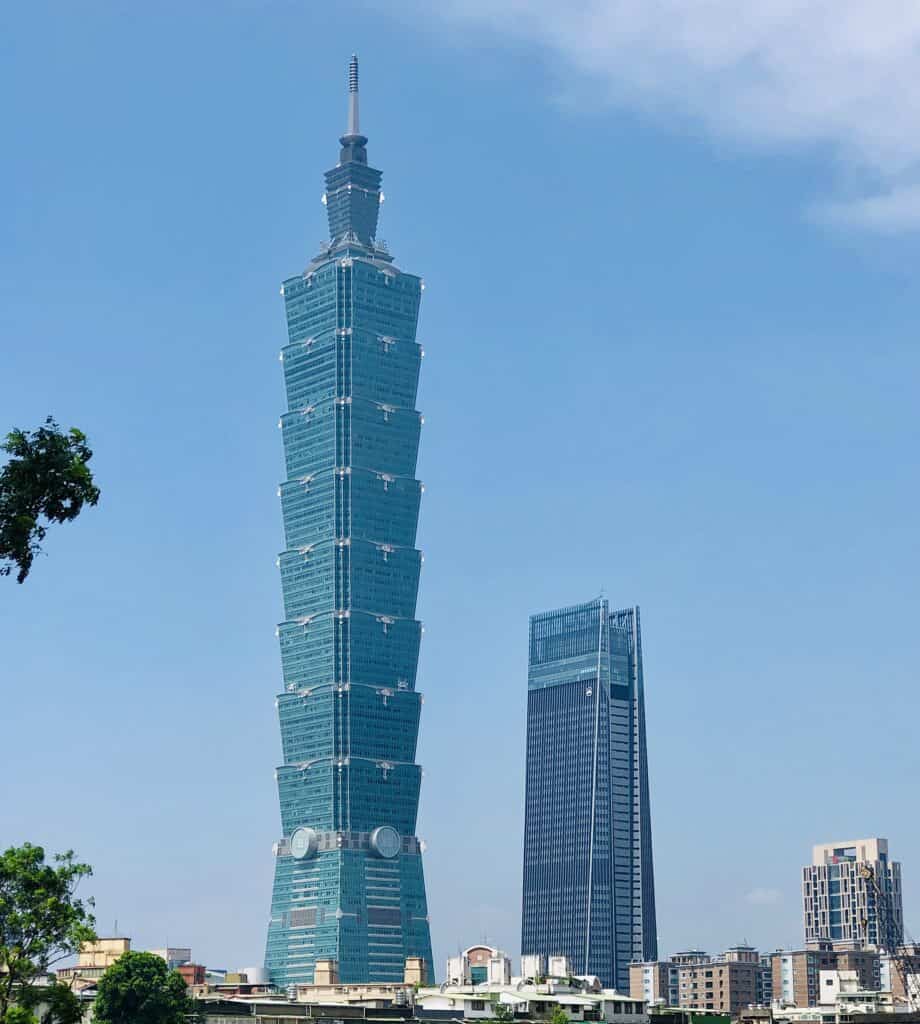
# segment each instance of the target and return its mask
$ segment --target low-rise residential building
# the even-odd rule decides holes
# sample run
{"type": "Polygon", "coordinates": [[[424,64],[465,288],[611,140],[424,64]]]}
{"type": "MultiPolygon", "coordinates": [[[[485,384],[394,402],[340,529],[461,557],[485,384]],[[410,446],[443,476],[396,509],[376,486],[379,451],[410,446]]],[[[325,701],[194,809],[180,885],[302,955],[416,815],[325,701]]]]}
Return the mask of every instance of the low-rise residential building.
{"type": "MultiPolygon", "coordinates": [[[[789,951],[779,950],[773,954],[773,1001],[780,1006],[806,1007],[821,1005],[821,972],[838,972],[855,977],[860,991],[891,991],[894,986],[895,1001],[906,1000],[898,973],[889,969],[889,958],[872,948],[855,948],[848,943],[837,945],[825,941],[811,944],[806,949],[789,951]]],[[[920,971],[920,948],[915,962],[920,971]]]]}
{"type": "Polygon", "coordinates": [[[843,1013],[867,1013],[894,1012],[895,1004],[891,993],[862,988],[858,972],[851,970],[825,970],[820,972],[820,987],[819,1006],[835,1006],[843,1013]]]}
{"type": "Polygon", "coordinates": [[[310,1004],[293,1002],[282,996],[272,997],[243,997],[232,999],[222,996],[212,995],[199,1000],[198,1009],[204,1024],[237,1024],[248,1019],[255,1024],[288,1024],[300,1020],[320,1020],[330,1024],[334,1022],[357,1021],[376,1022],[380,1024],[391,1024],[403,1020],[409,1024],[416,1020],[413,1010],[409,1007],[397,1007],[382,1009],[358,1006],[310,1004]]]}
{"type": "Polygon", "coordinates": [[[738,946],[727,951],[722,958],[706,962],[685,964],[679,968],[679,1006],[727,1013],[735,1015],[757,1001],[757,976],[760,970],[759,953],[750,946],[738,946]]]}
{"type": "Polygon", "coordinates": [[[643,1000],[650,1006],[662,1006],[677,1007],[679,1003],[679,965],[672,960],[640,962],[629,964],[630,998],[643,1000]]]}
{"type": "Polygon", "coordinates": [[[808,1007],[817,1005],[820,986],[820,970],[836,970],[837,962],[836,953],[828,942],[809,949],[775,952],[772,957],[772,981],[774,1002],[782,1006],[808,1007]]]}
{"type": "Polygon", "coordinates": [[[381,982],[342,984],[334,986],[320,986],[307,984],[293,986],[294,1002],[301,1003],[344,1006],[361,1006],[377,1009],[398,1006],[410,1006],[414,1003],[415,989],[413,985],[381,982]]]}
{"type": "Polygon", "coordinates": [[[570,985],[556,979],[537,984],[519,980],[508,985],[484,984],[473,986],[444,985],[419,989],[415,997],[415,1011],[419,1020],[486,1020],[496,1017],[496,1006],[502,1006],[518,1020],[547,1021],[560,1008],[571,1022],[594,1021],[610,1024],[649,1024],[645,1004],[613,990],[606,990],[576,980],[570,985]]]}
{"type": "MultiPolygon", "coordinates": [[[[421,1024],[445,1021],[488,1019],[490,1014],[480,1010],[469,1010],[469,1015],[465,1017],[461,1007],[454,1006],[446,1010],[426,1009],[420,1005],[382,1008],[333,1004],[310,1004],[293,1002],[283,997],[229,999],[211,996],[198,1003],[205,1024],[239,1024],[247,1018],[257,1024],[290,1024],[301,1019],[341,1024],[352,1021],[365,1021],[369,1024],[392,1024],[399,1021],[408,1024],[421,1024]]],[[[696,1016],[692,1019],[669,1019],[667,1024],[729,1024],[728,1019],[696,1016]]],[[[551,1011],[530,1016],[521,1011],[515,1018],[522,1024],[542,1024],[551,1015],[551,1011]]],[[[647,1024],[648,1018],[642,1013],[622,1016],[622,1024],[647,1024]]],[[[599,1017],[582,1017],[577,1011],[572,1020],[604,1020],[599,1017]]],[[[612,1020],[619,1022],[621,1016],[614,1016],[612,1020]]]]}
{"type": "Polygon", "coordinates": [[[681,951],[667,960],[630,964],[630,996],[635,999],[642,999],[651,1006],[660,1005],[720,1013],[735,1014],[751,1005],[769,1005],[772,995],[772,966],[768,957],[763,957],[753,946],[739,945],[726,950],[723,955],[714,959],[702,950],[681,951]]]}
{"type": "Polygon", "coordinates": [[[857,979],[860,990],[878,990],[882,987],[880,981],[880,956],[876,950],[861,948],[842,948],[834,950],[836,959],[835,970],[842,972],[853,972],[857,979]]]}
{"type": "MultiPolygon", "coordinates": [[[[233,972],[206,971],[203,983],[192,986],[192,995],[203,1001],[246,1004],[279,1000],[302,1007],[309,1006],[340,1007],[343,1011],[349,1007],[377,1010],[412,1007],[416,989],[425,979],[425,960],[420,957],[410,957],[405,960],[403,982],[341,983],[339,976],[338,962],[333,959],[320,959],[315,962],[315,982],[295,985],[281,992],[271,983],[268,972],[264,967],[247,967],[233,972]]],[[[180,972],[195,966],[187,964],[180,972]]],[[[302,1015],[302,1008],[296,1015],[302,1015]]]]}
{"type": "MultiPolygon", "coordinates": [[[[806,1007],[774,1007],[774,1021],[792,1024],[846,1024],[858,1020],[875,1021],[904,1009],[896,1004],[890,992],[863,989],[860,985],[858,972],[851,970],[821,970],[819,974],[819,996],[817,1005],[806,1007]]],[[[892,1020],[912,1020],[917,1018],[901,1013],[892,1020]]]]}
{"type": "Polygon", "coordinates": [[[770,954],[760,954],[759,961],[760,968],[756,980],[757,986],[756,1003],[757,1007],[770,1007],[773,1000],[773,987],[772,958],[770,954]]]}

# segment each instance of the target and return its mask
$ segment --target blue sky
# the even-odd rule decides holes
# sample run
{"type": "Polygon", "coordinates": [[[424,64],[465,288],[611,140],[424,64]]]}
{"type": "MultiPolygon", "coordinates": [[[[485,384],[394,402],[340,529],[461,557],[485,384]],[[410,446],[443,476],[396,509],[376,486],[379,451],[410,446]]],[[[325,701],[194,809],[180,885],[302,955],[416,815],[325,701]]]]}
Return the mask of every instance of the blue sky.
{"type": "Polygon", "coordinates": [[[104,499],[75,524],[55,530],[25,587],[0,579],[2,841],[75,849],[94,865],[100,929],[120,928],[142,945],[189,944],[211,966],[261,963],[278,818],[272,771],[280,756],[273,702],[280,676],[277,654],[281,376],[276,354],[285,337],[278,284],[305,265],[325,232],[321,173],[334,163],[345,114],[345,66],[353,49],[362,59],[362,122],[387,195],[381,230],[404,269],[424,275],[421,477],[426,485],[419,539],[426,556],[421,593],[424,787],[420,814],[436,960],[481,937],[518,952],[527,615],[597,595],[642,606],[661,949],[800,943],[799,869],[814,842],[881,833],[903,863],[908,925],[920,931],[920,835],[908,782],[916,763],[918,417],[916,139],[903,128],[920,104],[912,47],[920,20],[892,4],[783,0],[727,21],[725,4],[632,3],[448,2],[434,15],[416,3],[171,2],[150,6],[9,4],[0,17],[0,93],[5,97],[0,232],[0,427],[37,425],[48,412],[89,432],[104,499]]]}

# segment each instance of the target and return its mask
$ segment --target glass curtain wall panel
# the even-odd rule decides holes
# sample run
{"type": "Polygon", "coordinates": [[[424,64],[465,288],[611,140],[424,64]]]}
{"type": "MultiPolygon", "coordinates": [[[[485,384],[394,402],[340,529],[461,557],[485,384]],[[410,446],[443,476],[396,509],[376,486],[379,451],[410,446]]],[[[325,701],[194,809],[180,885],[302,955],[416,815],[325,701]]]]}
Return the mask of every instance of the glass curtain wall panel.
{"type": "Polygon", "coordinates": [[[607,600],[599,600],[533,616],[530,622],[522,924],[522,953],[568,957],[575,973],[598,976],[604,984],[629,992],[629,962],[656,959],[657,946],[639,609],[610,612],[607,600]]]}

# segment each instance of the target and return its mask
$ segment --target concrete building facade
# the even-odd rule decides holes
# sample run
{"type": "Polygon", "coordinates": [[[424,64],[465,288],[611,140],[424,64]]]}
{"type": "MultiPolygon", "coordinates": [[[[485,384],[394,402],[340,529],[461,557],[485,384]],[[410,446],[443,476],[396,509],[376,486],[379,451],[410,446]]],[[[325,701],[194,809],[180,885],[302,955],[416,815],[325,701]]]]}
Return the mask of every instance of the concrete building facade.
{"type": "Polygon", "coordinates": [[[131,950],[131,939],[126,937],[104,937],[83,944],[78,954],[77,964],[71,967],[60,968],[56,970],[57,980],[78,993],[97,984],[106,970],[122,955],[131,950]]]}
{"type": "Polygon", "coordinates": [[[738,946],[727,950],[722,958],[705,962],[687,963],[678,967],[679,1005],[686,1008],[736,1014],[757,1002],[758,978],[761,968],[759,952],[752,947],[738,946]]]}
{"type": "Polygon", "coordinates": [[[669,960],[643,962],[630,965],[630,996],[635,999],[642,999],[651,1006],[660,1005],[717,1013],[738,1014],[752,1005],[769,1005],[772,988],[772,966],[768,957],[763,957],[753,946],[739,945],[730,948],[714,959],[702,950],[689,950],[673,954],[669,960]]]}
{"type": "Polygon", "coordinates": [[[672,960],[650,961],[629,964],[629,990],[631,998],[640,999],[652,1006],[658,1005],[675,1007],[679,1005],[679,965],[672,960]]]}
{"type": "Polygon", "coordinates": [[[500,984],[511,984],[511,960],[502,950],[484,945],[475,945],[467,948],[456,956],[447,959],[446,983],[456,985],[476,985],[485,983],[500,984]]]}
{"type": "Polygon", "coordinates": [[[782,950],[775,953],[772,958],[772,968],[773,998],[781,1004],[788,1006],[805,1007],[817,1005],[820,988],[820,970],[836,970],[836,954],[830,945],[826,944],[820,948],[789,951],[782,950]]]}

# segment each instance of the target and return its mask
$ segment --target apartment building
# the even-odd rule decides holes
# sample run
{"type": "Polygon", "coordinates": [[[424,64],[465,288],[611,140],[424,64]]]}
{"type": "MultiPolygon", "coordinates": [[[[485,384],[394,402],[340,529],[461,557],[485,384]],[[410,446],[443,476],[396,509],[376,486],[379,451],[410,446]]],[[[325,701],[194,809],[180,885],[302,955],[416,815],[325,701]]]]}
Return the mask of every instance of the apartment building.
{"type": "Polygon", "coordinates": [[[884,947],[887,943],[886,926],[879,916],[876,895],[867,874],[876,880],[890,911],[897,943],[903,942],[903,919],[900,863],[889,860],[888,841],[883,838],[868,838],[818,845],[813,848],[812,864],[803,868],[802,885],[805,940],[806,946],[818,942],[830,941],[838,948],[884,947]]]}

